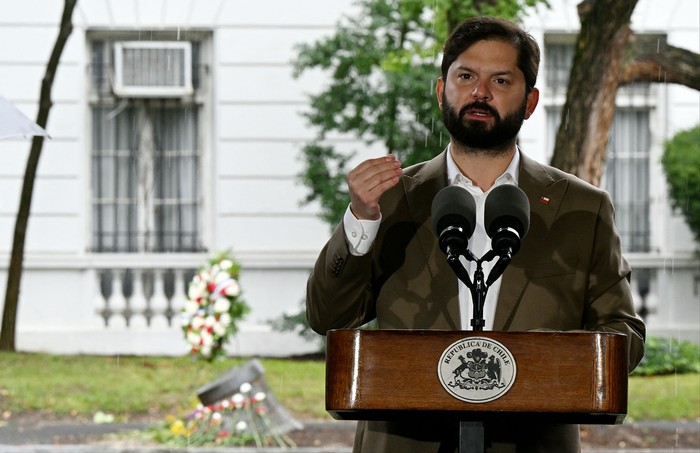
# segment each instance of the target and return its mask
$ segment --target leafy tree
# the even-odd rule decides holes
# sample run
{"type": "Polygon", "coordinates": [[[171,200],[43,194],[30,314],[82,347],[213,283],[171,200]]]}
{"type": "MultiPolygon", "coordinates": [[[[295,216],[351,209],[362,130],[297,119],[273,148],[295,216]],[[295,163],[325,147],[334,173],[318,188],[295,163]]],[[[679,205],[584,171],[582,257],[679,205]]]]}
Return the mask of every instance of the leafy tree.
{"type": "MultiPolygon", "coordinates": [[[[15,351],[15,331],[24,254],[25,241],[32,199],[33,189],[44,140],[44,136],[34,136],[27,162],[20,199],[20,203],[16,219],[10,261],[0,334],[0,350],[7,351],[15,351]]],[[[49,113],[52,105],[51,94],[53,83],[63,49],[72,31],[72,16],[77,0],[65,0],[59,31],[44,74],[41,85],[39,108],[37,115],[36,123],[44,129],[47,125],[49,113]]]]}
{"type": "Polygon", "coordinates": [[[700,124],[692,129],[680,132],[665,144],[665,151],[662,159],[662,163],[667,179],[669,187],[669,192],[673,205],[682,212],[688,225],[695,236],[696,241],[700,246],[700,124]]]}
{"type": "Polygon", "coordinates": [[[346,134],[359,139],[368,145],[379,142],[388,153],[395,153],[405,165],[429,159],[446,146],[449,138],[440,121],[440,113],[435,100],[435,82],[438,76],[439,52],[448,32],[466,17],[482,14],[514,19],[526,7],[541,3],[546,4],[546,0],[455,0],[436,2],[428,0],[361,0],[359,14],[344,19],[333,35],[312,44],[300,46],[295,72],[296,77],[309,69],[319,68],[331,74],[331,82],[326,89],[310,97],[311,109],[304,115],[317,131],[317,136],[303,148],[304,171],[301,179],[311,191],[304,202],[320,201],[323,219],[334,225],[339,221],[350,200],[344,182],[348,163],[353,155],[338,150],[329,136],[346,134]]]}

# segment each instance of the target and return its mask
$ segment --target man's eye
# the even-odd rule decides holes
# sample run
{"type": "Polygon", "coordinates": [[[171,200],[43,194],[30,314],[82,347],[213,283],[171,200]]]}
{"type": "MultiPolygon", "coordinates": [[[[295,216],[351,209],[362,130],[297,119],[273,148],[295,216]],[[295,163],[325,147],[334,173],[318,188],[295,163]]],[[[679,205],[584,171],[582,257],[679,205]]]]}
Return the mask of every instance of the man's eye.
{"type": "Polygon", "coordinates": [[[509,83],[507,79],[499,78],[497,79],[495,79],[495,83],[501,85],[505,85],[509,83]]]}

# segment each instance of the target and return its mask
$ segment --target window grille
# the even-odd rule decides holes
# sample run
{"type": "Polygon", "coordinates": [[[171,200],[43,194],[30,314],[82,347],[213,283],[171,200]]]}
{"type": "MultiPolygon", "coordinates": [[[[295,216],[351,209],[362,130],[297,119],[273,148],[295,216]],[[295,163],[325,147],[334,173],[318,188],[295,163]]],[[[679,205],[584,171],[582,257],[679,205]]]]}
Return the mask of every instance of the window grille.
{"type": "Polygon", "coordinates": [[[616,214],[616,224],[620,233],[624,251],[632,252],[648,252],[650,248],[649,189],[650,184],[649,167],[650,133],[648,109],[625,109],[617,108],[615,115],[608,143],[605,175],[603,187],[610,193],[615,204],[616,214]]]}
{"type": "Polygon", "coordinates": [[[547,43],[545,47],[545,73],[546,85],[551,95],[565,94],[567,90],[569,78],[570,69],[572,65],[574,54],[574,44],[547,43]]]}
{"type": "MultiPolygon", "coordinates": [[[[156,93],[149,97],[118,97],[112,89],[110,74],[114,73],[116,58],[112,50],[117,47],[109,38],[91,41],[92,205],[92,235],[91,248],[93,252],[124,253],[198,252],[203,250],[202,237],[201,155],[202,151],[200,114],[202,106],[195,97],[167,99],[156,93]]],[[[199,74],[200,62],[199,43],[193,40],[189,73],[199,74]]],[[[200,79],[199,75],[191,78],[196,95],[200,79]]],[[[153,62],[152,67],[168,67],[164,60],[153,62]]],[[[133,81],[140,83],[136,77],[128,76],[133,81]]],[[[157,79],[155,83],[168,83],[157,79]]]]}

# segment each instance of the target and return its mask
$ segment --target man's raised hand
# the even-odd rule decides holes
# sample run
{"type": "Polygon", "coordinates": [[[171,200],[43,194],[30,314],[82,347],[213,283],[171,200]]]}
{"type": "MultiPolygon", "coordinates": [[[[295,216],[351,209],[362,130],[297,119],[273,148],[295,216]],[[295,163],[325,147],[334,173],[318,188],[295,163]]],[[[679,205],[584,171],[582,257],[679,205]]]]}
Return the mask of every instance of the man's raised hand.
{"type": "Polygon", "coordinates": [[[351,200],[350,209],[358,220],[376,220],[380,218],[380,211],[379,200],[382,194],[398,183],[402,172],[401,167],[401,162],[397,160],[395,156],[391,154],[383,157],[366,160],[349,172],[346,178],[351,200]]]}

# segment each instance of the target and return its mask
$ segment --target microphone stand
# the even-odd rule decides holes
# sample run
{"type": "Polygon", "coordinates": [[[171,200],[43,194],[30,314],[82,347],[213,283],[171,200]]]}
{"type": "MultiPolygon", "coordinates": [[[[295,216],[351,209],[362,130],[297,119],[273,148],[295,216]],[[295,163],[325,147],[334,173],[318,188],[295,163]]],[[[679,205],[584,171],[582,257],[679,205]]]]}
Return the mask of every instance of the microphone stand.
{"type": "MultiPolygon", "coordinates": [[[[469,250],[448,245],[446,251],[447,261],[459,279],[470,289],[474,310],[471,324],[473,331],[483,331],[485,323],[483,316],[483,310],[487,291],[490,286],[502,274],[512,258],[511,253],[498,254],[492,250],[486,253],[481,259],[477,259],[469,250]],[[460,260],[461,255],[468,260],[477,263],[473,282],[460,260]],[[488,280],[484,281],[484,274],[482,266],[482,262],[489,262],[496,257],[500,257],[490,273],[488,280]]],[[[459,453],[484,453],[486,449],[485,425],[483,421],[467,421],[461,420],[459,424],[459,453]]]]}
{"type": "Polygon", "coordinates": [[[484,255],[481,259],[477,259],[469,250],[461,250],[448,246],[446,254],[448,263],[460,280],[469,288],[471,295],[474,309],[473,316],[470,322],[473,331],[483,331],[485,324],[483,317],[483,312],[487,291],[494,281],[498,279],[510,262],[511,258],[511,253],[498,255],[495,251],[491,250],[484,255]],[[460,256],[464,256],[468,261],[472,261],[476,263],[476,268],[473,282],[460,260],[460,256]],[[499,257],[498,262],[494,266],[486,281],[481,263],[492,261],[495,257],[499,257]]]}

